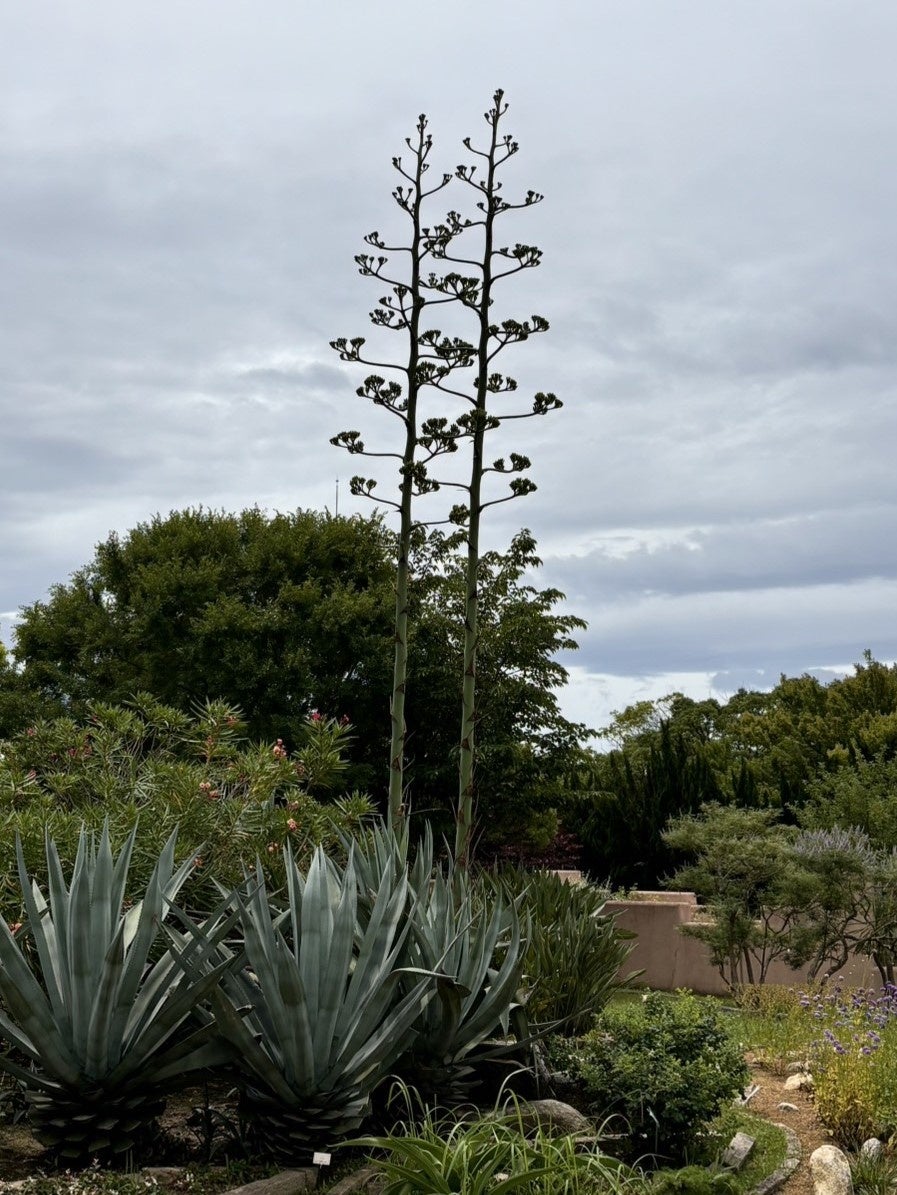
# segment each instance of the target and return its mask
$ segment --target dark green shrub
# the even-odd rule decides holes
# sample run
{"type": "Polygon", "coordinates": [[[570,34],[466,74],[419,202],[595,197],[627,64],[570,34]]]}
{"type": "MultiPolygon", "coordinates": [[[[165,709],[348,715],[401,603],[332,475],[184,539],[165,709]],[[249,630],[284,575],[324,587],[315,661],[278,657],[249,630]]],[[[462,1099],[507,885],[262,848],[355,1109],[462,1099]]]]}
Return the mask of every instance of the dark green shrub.
{"type": "MultiPolygon", "coordinates": [[[[306,861],[318,844],[340,851],[342,841],[359,829],[373,811],[368,799],[356,795],[324,800],[339,793],[345,767],[344,756],[351,726],[315,715],[309,718],[292,753],[280,742],[261,744],[248,742],[240,710],[220,701],[208,702],[189,716],[140,694],[126,706],[91,703],[89,720],[82,725],[66,717],[36,724],[0,743],[0,857],[13,858],[16,835],[20,837],[27,867],[41,882],[45,881],[45,833],[52,835],[64,863],[72,864],[82,825],[97,832],[107,821],[114,848],[118,850],[137,822],[138,830],[131,873],[135,891],[145,884],[165,841],[178,826],[178,861],[193,855],[198,859],[196,870],[182,897],[192,908],[209,908],[220,899],[214,881],[235,886],[260,854],[273,891],[283,883],[282,845],[288,841],[297,857],[306,861]]],[[[0,915],[7,921],[21,920],[19,888],[9,868],[0,875],[0,915]]]]}
{"type": "Polygon", "coordinates": [[[749,1075],[739,1046],[728,1032],[720,1014],[710,1001],[682,993],[674,998],[651,992],[643,1001],[606,1009],[593,1031],[569,1045],[553,1043],[552,1061],[579,1083],[590,1113],[600,1119],[618,1118],[618,1130],[626,1132],[619,1142],[621,1155],[627,1158],[652,1157],[672,1162],[682,1161],[694,1144],[698,1133],[744,1085],[749,1075]]]}

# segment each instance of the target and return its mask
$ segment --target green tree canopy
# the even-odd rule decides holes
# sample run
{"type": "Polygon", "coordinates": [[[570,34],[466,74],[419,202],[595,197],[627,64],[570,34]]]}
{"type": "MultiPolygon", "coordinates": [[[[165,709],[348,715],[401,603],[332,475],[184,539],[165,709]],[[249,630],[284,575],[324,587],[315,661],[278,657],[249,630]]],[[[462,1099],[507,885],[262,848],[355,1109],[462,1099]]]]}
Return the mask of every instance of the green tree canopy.
{"type": "Polygon", "coordinates": [[[41,697],[49,712],[67,712],[82,718],[87,701],[124,702],[140,690],[182,710],[214,697],[236,704],[245,712],[250,736],[259,740],[294,739],[309,712],[316,708],[336,716],[347,714],[370,734],[382,716],[384,686],[388,681],[383,644],[389,640],[392,579],[390,535],[378,519],[334,518],[309,511],[269,516],[256,508],[232,515],[196,508],[150,519],[122,537],[114,534],[98,545],[93,560],[74,574],[69,583],[54,586],[48,599],[25,608],[16,635],[16,656],[27,688],[41,697]]]}
{"type": "MultiPolygon", "coordinates": [[[[540,564],[533,535],[525,529],[515,536],[506,552],[484,552],[479,559],[478,705],[477,825],[484,841],[500,841],[512,826],[517,840],[543,844],[557,826],[553,811],[564,797],[569,758],[588,734],[586,727],[566,719],[560,710],[556,691],[566,683],[568,674],[557,655],[577,647],[572,635],[586,625],[580,618],[557,611],[564,595],[554,588],[538,589],[526,579],[540,564]]],[[[411,691],[417,694],[408,706],[408,756],[415,809],[448,811],[445,794],[457,787],[458,745],[456,718],[441,715],[460,706],[467,563],[455,551],[455,537],[434,532],[420,544],[417,561],[419,614],[413,619],[411,691]]]]}
{"type": "Polygon", "coordinates": [[[597,876],[625,886],[653,887],[664,879],[676,861],[662,832],[672,816],[694,812],[707,801],[741,807],[779,810],[786,822],[800,821],[810,827],[859,826],[884,846],[897,844],[897,816],[890,811],[892,782],[897,772],[897,667],[878,662],[867,652],[852,674],[825,684],[813,676],[783,677],[767,692],[739,690],[728,701],[694,700],[676,692],[656,701],[641,701],[616,714],[601,736],[614,745],[608,753],[582,752],[570,776],[569,819],[583,836],[585,865],[597,876]]]}
{"type": "MultiPolygon", "coordinates": [[[[158,516],[98,545],[94,558],[42,601],[24,608],[16,639],[17,673],[8,669],[0,713],[8,712],[6,735],[38,716],[87,717],[89,702],[125,703],[138,691],[187,712],[215,698],[241,707],[250,739],[296,743],[310,711],[351,719],[354,736],[346,787],[364,787],[380,800],[388,778],[394,599],[394,537],[378,516],[337,518],[307,510],[269,516],[256,508],[232,515],[198,509],[158,516]]],[[[483,613],[479,716],[481,728],[480,808],[501,838],[501,825],[517,833],[536,811],[550,829],[566,752],[585,731],[561,717],[554,691],[567,677],[555,654],[574,645],[570,635],[582,622],[557,612],[562,594],[528,584],[525,575],[539,564],[532,536],[522,531],[506,553],[488,553],[482,560],[483,613]]],[[[464,571],[449,538],[435,533],[418,537],[414,572],[414,665],[409,675],[409,794],[415,810],[448,813],[457,787],[457,713],[460,703],[464,571]]]]}

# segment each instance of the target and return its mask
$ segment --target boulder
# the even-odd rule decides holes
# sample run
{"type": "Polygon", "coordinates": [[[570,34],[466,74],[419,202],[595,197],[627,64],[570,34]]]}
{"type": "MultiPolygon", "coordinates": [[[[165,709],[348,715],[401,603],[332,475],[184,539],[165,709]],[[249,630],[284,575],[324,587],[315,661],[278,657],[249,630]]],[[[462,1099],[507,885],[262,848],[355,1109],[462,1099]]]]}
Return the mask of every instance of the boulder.
{"type": "Polygon", "coordinates": [[[789,1112],[797,1112],[798,1108],[796,1104],[784,1101],[777,1105],[778,1110],[789,1112]]]}
{"type": "Polygon", "coordinates": [[[814,1085],[812,1075],[803,1071],[788,1076],[784,1083],[784,1089],[787,1091],[811,1091],[814,1085]]]}
{"type": "Polygon", "coordinates": [[[519,1104],[519,1114],[525,1132],[540,1126],[553,1131],[560,1135],[590,1135],[593,1131],[593,1127],[589,1120],[572,1105],[553,1099],[542,1099],[519,1104]]]}
{"type": "Polygon", "coordinates": [[[877,1138],[873,1137],[863,1142],[860,1151],[861,1155],[873,1159],[881,1158],[884,1147],[882,1141],[877,1138]]]}
{"type": "Polygon", "coordinates": [[[843,1151],[831,1144],[826,1144],[817,1148],[810,1156],[810,1166],[815,1195],[853,1195],[853,1187],[849,1163],[843,1151]]]}

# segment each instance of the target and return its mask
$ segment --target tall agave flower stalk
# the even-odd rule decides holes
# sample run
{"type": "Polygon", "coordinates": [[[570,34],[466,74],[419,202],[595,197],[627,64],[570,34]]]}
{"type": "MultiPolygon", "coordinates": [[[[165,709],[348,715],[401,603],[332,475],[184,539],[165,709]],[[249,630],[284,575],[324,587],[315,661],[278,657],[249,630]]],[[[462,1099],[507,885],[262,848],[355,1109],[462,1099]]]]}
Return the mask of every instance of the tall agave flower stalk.
{"type": "MultiPolygon", "coordinates": [[[[47,837],[48,893],[28,877],[20,842],[17,846],[18,871],[28,924],[18,937],[0,920],[0,992],[6,1012],[0,1012],[0,1036],[30,1059],[30,1070],[1,1055],[0,1067],[25,1084],[31,1127],[39,1140],[63,1158],[81,1160],[127,1154],[147,1139],[164,1104],[166,1092],[194,1070],[218,1064],[231,1055],[211,1023],[188,1025],[195,1006],[204,1000],[225,966],[206,956],[191,978],[168,949],[152,962],[169,905],[194,868],[191,859],[174,871],[175,833],[164,846],[142,898],[127,909],[124,896],[137,827],[115,860],[105,825],[98,843],[82,829],[70,881],[67,885],[55,843],[47,837]],[[26,960],[20,941],[24,933],[33,940],[34,971],[26,960]]],[[[201,928],[196,929],[190,949],[198,961],[204,953],[201,928]]]]}
{"type": "Polygon", "coordinates": [[[399,989],[400,964],[407,935],[407,876],[386,867],[362,924],[358,916],[358,884],[352,859],[343,871],[318,849],[305,876],[286,850],[287,906],[280,915],[271,911],[260,865],[252,888],[236,897],[245,953],[238,961],[247,965],[223,975],[221,986],[211,992],[212,1007],[222,1035],[232,1043],[240,1058],[241,1109],[259,1145],[282,1160],[296,1162],[357,1129],[369,1109],[371,1092],[413,1040],[413,1027],[434,994],[431,978],[418,975],[403,994],[399,989]]]}

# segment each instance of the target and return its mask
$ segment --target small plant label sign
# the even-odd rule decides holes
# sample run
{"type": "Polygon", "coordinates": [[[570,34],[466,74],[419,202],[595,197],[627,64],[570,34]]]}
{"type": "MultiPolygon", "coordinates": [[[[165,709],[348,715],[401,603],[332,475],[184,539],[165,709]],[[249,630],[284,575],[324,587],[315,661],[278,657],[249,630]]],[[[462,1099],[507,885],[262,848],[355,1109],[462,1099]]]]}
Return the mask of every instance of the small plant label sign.
{"type": "Polygon", "coordinates": [[[318,1166],[329,1166],[331,1162],[331,1154],[326,1152],[314,1152],[313,1157],[313,1165],[318,1166]]]}

